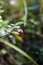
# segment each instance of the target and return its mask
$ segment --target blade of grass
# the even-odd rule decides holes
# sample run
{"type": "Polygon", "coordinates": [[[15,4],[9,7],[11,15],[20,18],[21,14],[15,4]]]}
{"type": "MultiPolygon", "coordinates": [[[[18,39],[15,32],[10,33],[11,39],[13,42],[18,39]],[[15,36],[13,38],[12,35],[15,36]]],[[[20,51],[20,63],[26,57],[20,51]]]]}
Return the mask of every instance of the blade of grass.
{"type": "Polygon", "coordinates": [[[26,53],[25,52],[14,45],[5,40],[1,39],[0,38],[0,42],[2,42],[2,43],[7,45],[15,50],[21,54],[25,57],[36,65],[38,65],[35,60],[32,59],[34,58],[32,58],[26,53]]]}

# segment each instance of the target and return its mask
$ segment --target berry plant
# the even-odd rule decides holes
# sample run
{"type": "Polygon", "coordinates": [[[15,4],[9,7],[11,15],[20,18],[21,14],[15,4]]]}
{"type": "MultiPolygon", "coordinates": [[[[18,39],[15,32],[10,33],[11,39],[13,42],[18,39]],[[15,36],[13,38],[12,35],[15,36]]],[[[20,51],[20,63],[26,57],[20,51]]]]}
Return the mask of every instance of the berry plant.
{"type": "MultiPolygon", "coordinates": [[[[28,1],[24,0],[0,0],[0,65],[10,65],[8,64],[15,65],[39,65],[38,61],[37,60],[34,56],[37,55],[38,55],[38,52],[36,50],[40,48],[38,47],[40,46],[36,47],[39,42],[39,41],[35,39],[37,38],[38,40],[40,36],[40,39],[43,39],[43,35],[42,32],[43,26],[42,21],[43,23],[43,19],[42,8],[39,14],[39,1],[35,0],[32,1],[34,2],[32,2],[31,3],[32,0],[26,0],[28,1]],[[35,4],[35,6],[33,6],[33,3],[35,4]],[[32,57],[32,54],[33,52],[34,57],[33,55],[32,57]],[[40,16],[40,20],[38,19],[40,16]],[[36,51],[37,52],[34,52],[32,51],[36,51]],[[42,24],[42,26],[39,25],[42,24]],[[41,19],[41,23],[40,21],[41,19]]],[[[41,49],[43,53],[43,48],[41,48],[41,49]]]]}

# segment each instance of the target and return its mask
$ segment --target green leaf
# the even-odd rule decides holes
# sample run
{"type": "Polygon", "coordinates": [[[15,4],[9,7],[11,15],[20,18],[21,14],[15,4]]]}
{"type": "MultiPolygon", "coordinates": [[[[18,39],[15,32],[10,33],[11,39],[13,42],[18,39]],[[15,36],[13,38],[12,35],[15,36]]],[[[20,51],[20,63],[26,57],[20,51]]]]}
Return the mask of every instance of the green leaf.
{"type": "Polygon", "coordinates": [[[7,20],[0,22],[0,24],[5,25],[6,25],[10,22],[7,20]]]}
{"type": "Polygon", "coordinates": [[[14,45],[15,43],[16,45],[16,40],[14,36],[10,35],[9,36],[9,37],[14,45]]]}

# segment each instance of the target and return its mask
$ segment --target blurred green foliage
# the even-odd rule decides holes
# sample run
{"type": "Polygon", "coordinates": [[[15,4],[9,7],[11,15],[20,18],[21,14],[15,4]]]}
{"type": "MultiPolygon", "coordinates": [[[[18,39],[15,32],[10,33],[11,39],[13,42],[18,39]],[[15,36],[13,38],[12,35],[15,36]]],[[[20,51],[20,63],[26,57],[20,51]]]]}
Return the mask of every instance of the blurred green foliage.
{"type": "Polygon", "coordinates": [[[43,18],[43,13],[40,13],[40,8],[41,4],[40,6],[40,0],[0,0],[0,58],[1,60],[0,65],[10,65],[8,64],[15,65],[39,65],[37,64],[42,65],[43,65],[43,22],[42,24],[43,18]],[[20,30],[21,28],[24,32],[23,36],[22,34],[21,36],[18,31],[20,30]],[[29,60],[31,61],[28,61],[29,60]]]}

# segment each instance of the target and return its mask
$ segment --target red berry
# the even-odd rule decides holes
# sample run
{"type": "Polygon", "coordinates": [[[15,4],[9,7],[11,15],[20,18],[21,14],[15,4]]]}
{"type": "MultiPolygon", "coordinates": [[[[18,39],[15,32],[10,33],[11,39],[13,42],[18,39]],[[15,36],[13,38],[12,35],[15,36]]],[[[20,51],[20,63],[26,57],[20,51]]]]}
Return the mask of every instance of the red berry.
{"type": "Polygon", "coordinates": [[[23,30],[20,29],[18,32],[19,32],[19,34],[23,35],[24,34],[23,30]]]}

